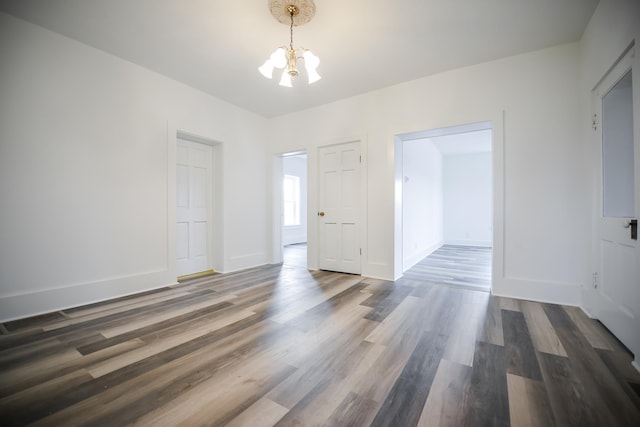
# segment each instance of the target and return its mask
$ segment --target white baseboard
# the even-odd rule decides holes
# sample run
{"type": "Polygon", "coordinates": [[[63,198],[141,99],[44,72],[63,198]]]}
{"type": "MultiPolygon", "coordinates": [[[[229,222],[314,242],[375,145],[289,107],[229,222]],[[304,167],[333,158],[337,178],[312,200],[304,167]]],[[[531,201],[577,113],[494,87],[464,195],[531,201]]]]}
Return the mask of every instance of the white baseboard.
{"type": "Polygon", "coordinates": [[[283,241],[283,246],[306,243],[307,241],[306,239],[302,238],[298,239],[294,239],[287,241],[283,241]]]}
{"type": "Polygon", "coordinates": [[[469,246],[480,247],[492,247],[492,242],[490,241],[472,240],[445,240],[444,243],[446,245],[469,246]]]}
{"type": "Polygon", "coordinates": [[[229,257],[225,263],[225,269],[219,272],[223,273],[228,273],[238,271],[263,265],[268,264],[267,258],[265,252],[259,252],[250,254],[232,257],[229,257]]]}
{"type": "Polygon", "coordinates": [[[0,322],[4,322],[62,310],[130,295],[176,284],[175,277],[170,278],[168,270],[160,270],[151,272],[93,282],[80,284],[57,288],[0,297],[0,322]]]}
{"type": "Polygon", "coordinates": [[[570,283],[543,281],[521,278],[505,277],[507,278],[498,278],[494,277],[492,289],[492,294],[499,296],[540,302],[574,306],[579,307],[581,302],[581,285],[570,283]]]}
{"type": "Polygon", "coordinates": [[[385,263],[371,262],[363,264],[363,268],[362,275],[364,277],[374,278],[378,279],[391,281],[395,280],[393,276],[393,268],[385,263]]]}
{"type": "Polygon", "coordinates": [[[442,246],[442,242],[439,242],[426,248],[418,252],[407,257],[403,262],[403,272],[409,269],[426,257],[442,246]]]}
{"type": "Polygon", "coordinates": [[[299,234],[301,235],[283,236],[282,242],[283,246],[292,245],[290,244],[306,243],[308,239],[306,235],[304,234],[299,234]]]}
{"type": "Polygon", "coordinates": [[[580,307],[583,312],[591,319],[597,319],[598,317],[590,310],[581,305],[580,307]]]}

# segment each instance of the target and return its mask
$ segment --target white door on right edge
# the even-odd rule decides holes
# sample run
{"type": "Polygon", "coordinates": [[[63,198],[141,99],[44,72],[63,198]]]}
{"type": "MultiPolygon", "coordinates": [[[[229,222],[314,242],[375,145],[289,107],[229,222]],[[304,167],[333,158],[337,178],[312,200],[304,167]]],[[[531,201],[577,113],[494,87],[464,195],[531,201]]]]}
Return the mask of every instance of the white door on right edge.
{"type": "Polygon", "coordinates": [[[360,170],[361,162],[359,142],[352,142],[331,146],[319,148],[318,219],[319,223],[319,265],[320,269],[356,274],[361,274],[360,231],[360,170]]]}
{"type": "Polygon", "coordinates": [[[597,283],[597,316],[608,329],[635,354],[636,364],[640,359],[640,246],[637,239],[637,216],[640,209],[640,151],[638,123],[634,123],[634,107],[638,112],[638,82],[634,82],[634,58],[632,49],[609,73],[594,91],[595,122],[599,159],[599,213],[596,217],[595,236],[597,283]]]}

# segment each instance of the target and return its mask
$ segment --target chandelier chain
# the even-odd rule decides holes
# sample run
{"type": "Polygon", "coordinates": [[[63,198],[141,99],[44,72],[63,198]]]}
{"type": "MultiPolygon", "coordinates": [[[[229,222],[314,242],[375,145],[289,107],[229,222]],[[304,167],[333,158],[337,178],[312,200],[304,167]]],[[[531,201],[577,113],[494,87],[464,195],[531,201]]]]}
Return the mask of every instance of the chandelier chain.
{"type": "Polygon", "coordinates": [[[293,10],[290,9],[290,16],[291,20],[290,27],[290,50],[293,50],[293,28],[294,22],[293,18],[294,14],[293,10]]]}

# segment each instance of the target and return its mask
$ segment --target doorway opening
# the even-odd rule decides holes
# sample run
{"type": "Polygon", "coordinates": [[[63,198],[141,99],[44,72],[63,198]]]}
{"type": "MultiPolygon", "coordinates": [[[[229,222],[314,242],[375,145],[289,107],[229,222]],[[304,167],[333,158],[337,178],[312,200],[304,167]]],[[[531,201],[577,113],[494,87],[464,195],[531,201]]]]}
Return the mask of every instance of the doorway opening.
{"type": "Polygon", "coordinates": [[[282,237],[283,265],[294,267],[307,268],[307,186],[307,152],[295,152],[282,155],[282,174],[281,178],[282,198],[282,224],[281,233],[282,237]]]}
{"type": "Polygon", "coordinates": [[[493,254],[493,226],[494,220],[492,126],[491,122],[482,122],[399,135],[399,151],[402,157],[401,167],[402,221],[402,272],[405,277],[441,284],[483,291],[491,291],[493,254]]]}

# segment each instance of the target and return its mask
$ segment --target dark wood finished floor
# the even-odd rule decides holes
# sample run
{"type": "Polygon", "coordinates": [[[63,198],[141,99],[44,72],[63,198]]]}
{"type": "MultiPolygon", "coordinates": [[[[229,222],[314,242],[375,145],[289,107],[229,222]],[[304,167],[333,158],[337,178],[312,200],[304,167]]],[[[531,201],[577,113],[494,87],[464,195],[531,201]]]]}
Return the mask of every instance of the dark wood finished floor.
{"type": "Polygon", "coordinates": [[[214,275],[139,295],[3,324],[0,339],[0,424],[4,426],[32,425],[53,426],[173,426],[177,425],[286,426],[630,426],[640,426],[639,374],[630,366],[631,356],[600,324],[587,318],[579,309],[496,297],[484,292],[431,284],[416,277],[390,282],[277,264],[226,275],[214,275]]]}
{"type": "Polygon", "coordinates": [[[444,245],[419,262],[405,273],[405,278],[413,278],[438,284],[442,284],[476,290],[491,291],[492,271],[491,267],[492,261],[492,248],[454,245],[444,245]]]}

